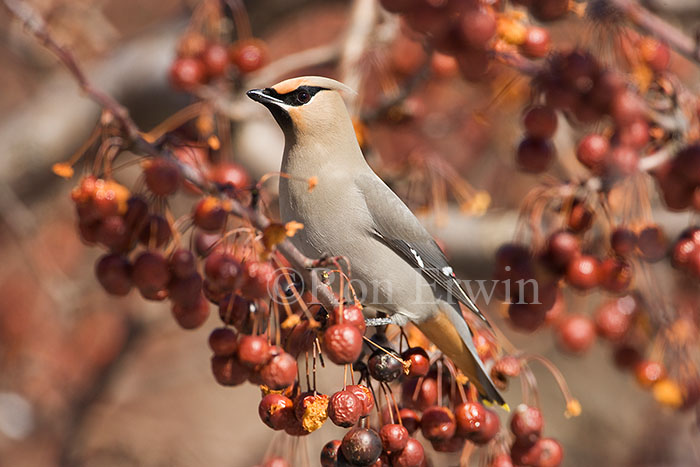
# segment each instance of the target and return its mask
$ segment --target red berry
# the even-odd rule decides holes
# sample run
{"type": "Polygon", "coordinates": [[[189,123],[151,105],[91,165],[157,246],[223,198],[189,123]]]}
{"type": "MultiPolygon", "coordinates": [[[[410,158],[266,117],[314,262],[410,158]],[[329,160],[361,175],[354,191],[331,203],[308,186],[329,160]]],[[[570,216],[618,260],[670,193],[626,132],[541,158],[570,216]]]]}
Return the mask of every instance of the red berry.
{"type": "Polygon", "coordinates": [[[408,11],[411,7],[415,6],[412,0],[381,0],[380,2],[382,7],[388,11],[392,13],[402,13],[408,11]]]}
{"type": "Polygon", "coordinates": [[[294,357],[277,346],[270,348],[269,352],[271,356],[270,360],[260,369],[260,374],[262,382],[272,390],[280,390],[292,385],[295,381],[297,376],[297,362],[294,357]]]}
{"type": "Polygon", "coordinates": [[[341,440],[332,440],[325,444],[322,449],[320,459],[321,463],[321,467],[337,467],[338,455],[341,444],[341,440]]]}
{"type": "Polygon", "coordinates": [[[657,39],[649,37],[645,37],[639,41],[638,47],[639,53],[643,61],[655,72],[663,72],[668,68],[670,61],[670,51],[667,45],[660,42],[657,39]]]}
{"type": "Polygon", "coordinates": [[[494,457],[488,465],[488,467],[513,467],[513,460],[509,454],[503,453],[504,454],[499,454],[494,457]]]}
{"type": "Polygon", "coordinates": [[[409,408],[403,408],[399,410],[399,416],[404,427],[408,430],[409,434],[414,434],[420,426],[420,422],[421,418],[419,414],[415,411],[409,408]]]}
{"type": "Polygon", "coordinates": [[[193,215],[193,221],[196,226],[205,231],[218,231],[223,227],[226,220],[227,212],[225,211],[221,202],[218,198],[212,197],[205,197],[199,201],[195,208],[193,215]]]}
{"type": "Polygon", "coordinates": [[[585,166],[593,171],[593,173],[599,174],[603,171],[610,148],[609,140],[603,136],[598,134],[588,134],[579,142],[576,151],[577,159],[585,166]]]}
{"type": "Polygon", "coordinates": [[[270,347],[266,339],[261,336],[256,336],[246,335],[241,338],[239,342],[238,353],[238,360],[243,364],[251,368],[266,364],[270,358],[270,347]]]}
{"type": "Polygon", "coordinates": [[[414,438],[409,438],[405,448],[398,452],[394,453],[391,457],[392,467],[421,467],[425,460],[425,456],[423,447],[419,441],[414,438]]]}
{"type": "Polygon", "coordinates": [[[170,226],[167,220],[161,216],[153,214],[149,216],[144,223],[139,235],[139,241],[150,248],[158,248],[164,246],[171,239],[172,233],[170,226]]]}
{"type": "Polygon", "coordinates": [[[626,146],[616,146],[610,154],[609,164],[609,168],[612,174],[620,176],[630,176],[637,172],[639,159],[636,151],[632,147],[626,146]]]}
{"type": "Polygon", "coordinates": [[[588,316],[580,314],[570,314],[562,319],[557,327],[556,333],[557,343],[562,350],[573,353],[579,354],[588,350],[592,345],[595,339],[595,327],[593,322],[588,316]]]}
{"type": "Polygon", "coordinates": [[[130,290],[132,285],[131,272],[131,265],[127,259],[117,254],[109,254],[101,257],[97,262],[95,266],[95,273],[98,280],[104,289],[110,294],[120,296],[127,295],[130,290]]]}
{"type": "Polygon", "coordinates": [[[251,185],[249,176],[243,167],[237,164],[230,162],[222,162],[213,166],[210,171],[210,179],[217,184],[224,188],[241,190],[251,185]]]}
{"type": "Polygon", "coordinates": [[[210,313],[208,301],[202,295],[194,305],[188,306],[184,306],[174,302],[172,308],[172,313],[178,324],[184,329],[194,329],[200,327],[206,320],[210,313]]]}
{"type": "Polygon", "coordinates": [[[170,71],[170,80],[173,87],[179,90],[184,90],[188,91],[205,82],[206,78],[206,70],[204,64],[199,59],[187,57],[182,57],[175,60],[171,66],[170,71]]]}
{"type": "Polygon", "coordinates": [[[394,353],[388,353],[381,349],[377,349],[368,360],[367,365],[370,375],[375,379],[381,382],[389,383],[397,379],[403,373],[403,367],[402,363],[394,353]]]}
{"type": "Polygon", "coordinates": [[[543,418],[541,412],[536,408],[521,404],[516,409],[511,419],[510,427],[518,442],[531,445],[535,443],[540,436],[543,426],[543,418]]]}
{"type": "Polygon", "coordinates": [[[160,252],[153,250],[142,252],[135,260],[133,266],[132,278],[133,282],[138,288],[143,295],[152,296],[160,291],[165,290],[170,280],[170,271],[168,262],[160,252]]]}
{"type": "Polygon", "coordinates": [[[446,453],[459,452],[464,448],[466,441],[465,439],[459,436],[454,436],[448,439],[431,440],[430,442],[433,448],[437,452],[442,452],[446,453]]]}
{"type": "Polygon", "coordinates": [[[257,305],[252,301],[236,294],[228,294],[219,303],[219,315],[222,322],[234,326],[240,330],[244,328],[251,315],[258,311],[257,305]]]}
{"type": "Polygon", "coordinates": [[[174,194],[180,186],[182,179],[181,171],[173,160],[163,157],[158,157],[145,161],[143,164],[145,182],[150,191],[158,196],[168,196],[174,194]]]}
{"type": "Polygon", "coordinates": [[[549,237],[547,248],[547,258],[550,264],[557,270],[565,270],[569,263],[580,254],[580,242],[577,236],[567,231],[557,231],[549,237]]]}
{"type": "Polygon", "coordinates": [[[223,291],[233,290],[238,286],[239,278],[241,271],[241,266],[237,259],[231,254],[219,252],[214,252],[207,257],[205,262],[204,269],[206,277],[211,281],[214,286],[223,291]]]}
{"type": "Polygon", "coordinates": [[[547,310],[540,306],[533,304],[515,302],[517,303],[511,303],[508,308],[508,314],[511,324],[518,330],[525,332],[533,332],[545,322],[546,314],[547,310]]]}
{"type": "Polygon", "coordinates": [[[540,173],[546,170],[550,165],[554,157],[554,151],[553,147],[549,141],[530,137],[522,140],[518,147],[516,154],[516,162],[519,168],[524,171],[530,173],[540,173]]]}
{"type": "Polygon", "coordinates": [[[211,77],[218,77],[224,74],[228,65],[228,51],[224,45],[217,43],[211,43],[205,50],[202,57],[207,73],[211,77]]]}
{"type": "Polygon", "coordinates": [[[250,371],[248,368],[242,365],[234,357],[212,356],[211,363],[212,371],[217,382],[222,385],[227,386],[234,386],[242,384],[248,379],[250,371]]]}
{"type": "Polygon", "coordinates": [[[507,355],[496,361],[491,370],[491,377],[495,385],[500,389],[505,389],[507,386],[508,378],[519,376],[521,368],[521,363],[519,359],[511,355],[507,355]]]}
{"type": "Polygon", "coordinates": [[[463,50],[456,56],[458,65],[463,78],[468,81],[475,82],[482,81],[488,74],[490,63],[490,58],[487,51],[468,48],[463,50]]]}
{"type": "Polygon", "coordinates": [[[662,379],[666,376],[666,371],[664,365],[659,362],[648,360],[643,360],[635,365],[635,373],[638,383],[645,388],[650,388],[653,384],[662,379]]]}
{"type": "Polygon", "coordinates": [[[328,407],[328,416],[335,425],[346,428],[354,425],[357,423],[364,411],[364,404],[351,391],[344,390],[335,393],[331,396],[328,407]]]}
{"type": "Polygon", "coordinates": [[[243,283],[241,286],[241,293],[245,296],[254,299],[258,298],[263,299],[268,299],[273,296],[274,291],[277,284],[277,270],[271,262],[267,261],[257,261],[249,260],[244,263],[243,268],[243,283]]]}
{"type": "Polygon", "coordinates": [[[231,356],[237,351],[237,335],[234,330],[227,328],[216,328],[210,334],[208,342],[210,347],[214,353],[215,356],[231,356]]]}
{"type": "Polygon", "coordinates": [[[432,406],[424,411],[421,421],[421,432],[425,438],[432,441],[437,440],[446,440],[454,436],[457,426],[454,414],[448,408],[440,406],[432,406]]]}
{"type": "Polygon", "coordinates": [[[611,103],[611,114],[619,126],[624,126],[633,123],[634,121],[642,119],[644,111],[644,105],[640,97],[634,94],[630,91],[625,90],[616,94],[611,103]]]}
{"type": "Polygon", "coordinates": [[[372,429],[358,427],[350,430],[344,437],[341,444],[341,451],[344,457],[353,465],[373,465],[378,459],[382,452],[382,444],[378,434],[372,429]]]}
{"type": "Polygon", "coordinates": [[[463,402],[455,407],[455,415],[457,427],[457,433],[461,436],[470,436],[478,432],[482,429],[486,416],[485,408],[480,404],[476,402],[463,402]]]}
{"type": "Polygon", "coordinates": [[[637,244],[637,235],[632,231],[624,227],[617,227],[611,235],[611,245],[615,253],[621,256],[627,256],[634,252],[637,244]]]}
{"type": "Polygon", "coordinates": [[[293,403],[291,399],[281,394],[270,393],[263,397],[259,405],[258,412],[261,419],[265,424],[274,430],[282,430],[293,424],[295,417],[293,403]]]}
{"type": "Polygon", "coordinates": [[[412,347],[403,352],[401,358],[410,362],[408,377],[419,377],[427,375],[430,369],[430,360],[426,351],[421,347],[412,347]]]}
{"type": "Polygon", "coordinates": [[[551,438],[542,438],[536,442],[533,448],[534,452],[535,452],[533,465],[540,467],[557,467],[561,464],[563,457],[563,450],[561,445],[555,440],[551,438]]]}
{"type": "Polygon", "coordinates": [[[179,278],[186,278],[190,277],[194,274],[197,273],[196,260],[191,251],[183,249],[178,249],[169,257],[169,265],[173,275],[179,278]]]}
{"type": "Polygon", "coordinates": [[[403,425],[397,424],[386,424],[381,427],[379,434],[384,450],[388,452],[397,452],[405,448],[410,437],[408,430],[403,425]]]}
{"type": "Polygon", "coordinates": [[[172,301],[186,307],[191,307],[195,305],[202,294],[202,277],[196,272],[188,277],[183,278],[175,277],[171,279],[168,285],[168,295],[172,301]]]}
{"type": "Polygon", "coordinates": [[[572,260],[567,267],[566,276],[567,282],[574,287],[580,290],[589,290],[595,287],[599,284],[599,264],[597,258],[587,255],[582,255],[572,260]]]}
{"type": "Polygon", "coordinates": [[[622,345],[614,349],[613,357],[615,365],[619,368],[624,370],[634,368],[642,359],[642,358],[638,350],[628,345],[622,345]]]}
{"type": "Polygon", "coordinates": [[[351,392],[362,404],[363,409],[361,413],[362,418],[369,415],[374,406],[374,398],[371,391],[367,386],[358,384],[359,385],[351,385],[346,387],[346,391],[351,392]]]}
{"type": "Polygon", "coordinates": [[[469,46],[478,49],[484,48],[496,32],[497,26],[496,16],[492,8],[487,6],[483,6],[466,10],[462,16],[461,25],[461,30],[464,38],[469,46]]]}
{"type": "Polygon", "coordinates": [[[637,120],[620,128],[618,136],[619,141],[623,146],[627,146],[633,149],[641,149],[649,142],[650,136],[648,123],[644,120],[637,120]]]}
{"type": "Polygon", "coordinates": [[[679,269],[685,269],[689,267],[696,249],[698,249],[698,245],[692,240],[688,238],[681,238],[674,246],[672,254],[672,262],[673,266],[679,269]]]}
{"type": "Polygon", "coordinates": [[[597,333],[602,337],[610,341],[615,342],[619,341],[626,335],[630,328],[632,321],[633,315],[636,309],[636,301],[630,296],[626,296],[621,298],[608,301],[603,304],[596,310],[594,318],[597,333]]]}
{"type": "Polygon", "coordinates": [[[496,437],[500,429],[500,420],[493,410],[484,409],[484,421],[478,431],[472,433],[469,439],[473,441],[474,443],[482,445],[486,444],[496,437]]]}
{"type": "Polygon", "coordinates": [[[523,54],[533,58],[541,58],[546,56],[550,49],[550,36],[547,29],[535,26],[532,26],[527,29],[525,40],[521,47],[523,54]]]}
{"type": "Polygon", "coordinates": [[[616,257],[606,259],[600,264],[599,277],[602,288],[611,293],[621,293],[628,289],[633,277],[633,271],[631,266],[624,260],[616,257]]]}
{"type": "Polygon", "coordinates": [[[410,379],[405,381],[402,385],[402,403],[408,407],[415,408],[419,410],[424,410],[429,407],[437,404],[437,384],[435,379],[429,377],[423,379],[417,391],[416,388],[421,379],[410,379]]]}
{"type": "Polygon", "coordinates": [[[331,326],[325,331],[322,342],[324,351],[327,357],[333,362],[339,365],[351,363],[355,362],[362,352],[363,341],[361,332],[355,326],[348,324],[337,324],[331,326]]]}
{"type": "Polygon", "coordinates": [[[527,134],[531,137],[545,140],[553,137],[557,128],[557,113],[550,107],[542,105],[535,105],[525,109],[523,116],[523,124],[526,130],[527,134]]]}
{"type": "Polygon", "coordinates": [[[342,306],[342,318],[341,315],[340,308],[336,309],[332,315],[332,321],[335,325],[341,322],[348,324],[354,325],[363,335],[366,329],[366,324],[361,305],[359,304],[354,304],[350,306],[342,306]]]}
{"type": "Polygon", "coordinates": [[[566,0],[539,0],[533,2],[530,8],[530,11],[534,17],[541,21],[553,21],[562,17],[568,13],[569,9],[569,2],[566,0]]]}
{"type": "Polygon", "coordinates": [[[639,233],[638,242],[638,247],[641,253],[642,259],[649,262],[655,262],[660,260],[665,257],[667,249],[667,241],[663,230],[659,226],[653,225],[644,229],[639,233]]]}
{"type": "Polygon", "coordinates": [[[591,226],[593,218],[593,212],[582,202],[578,200],[575,200],[568,215],[567,222],[568,228],[577,233],[579,233],[588,230],[591,226]]]}
{"type": "Polygon", "coordinates": [[[235,64],[241,73],[249,73],[257,70],[263,66],[266,60],[267,52],[264,41],[254,39],[239,43],[232,46],[229,53],[231,61],[235,64]]]}

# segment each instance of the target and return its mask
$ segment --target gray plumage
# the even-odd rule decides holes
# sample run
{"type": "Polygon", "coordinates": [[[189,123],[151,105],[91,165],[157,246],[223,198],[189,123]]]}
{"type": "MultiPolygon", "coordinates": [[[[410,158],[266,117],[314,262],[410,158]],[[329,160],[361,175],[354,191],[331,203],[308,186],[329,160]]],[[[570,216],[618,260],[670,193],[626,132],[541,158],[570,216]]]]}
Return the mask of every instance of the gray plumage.
{"type": "Polygon", "coordinates": [[[305,225],[291,240],[307,257],[318,258],[326,255],[345,256],[350,261],[353,284],[365,307],[387,313],[396,324],[403,325],[413,321],[473,381],[484,399],[504,405],[503,399],[491,382],[472,342],[471,331],[461,313],[460,302],[487,324],[486,319],[458,283],[444,255],[434,240],[400,198],[374,173],[366,162],[357,141],[352,123],[339,91],[346,90],[342,84],[327,78],[305,77],[285,81],[265,90],[250,90],[249,96],[267,106],[284,131],[286,141],[281,171],[290,177],[281,177],[279,186],[280,208],[283,221],[297,220],[305,225]],[[306,181],[313,176],[318,184],[310,192],[306,181]]]}

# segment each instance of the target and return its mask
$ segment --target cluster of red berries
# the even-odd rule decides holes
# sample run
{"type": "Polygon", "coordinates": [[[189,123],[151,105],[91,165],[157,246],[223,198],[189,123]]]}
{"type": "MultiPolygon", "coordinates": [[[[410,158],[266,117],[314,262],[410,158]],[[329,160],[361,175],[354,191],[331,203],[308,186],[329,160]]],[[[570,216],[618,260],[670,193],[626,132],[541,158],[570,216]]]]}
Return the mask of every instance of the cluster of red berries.
{"type": "Polygon", "coordinates": [[[700,212],[700,144],[696,143],[685,147],[676,153],[673,158],[650,173],[656,180],[667,207],[672,210],[680,211],[692,208],[695,212],[700,212]]]}
{"type": "Polygon", "coordinates": [[[435,50],[456,58],[460,69],[465,79],[477,81],[484,78],[489,66],[488,46],[497,33],[497,14],[493,7],[479,2],[459,2],[455,1],[435,2],[424,0],[419,1],[397,0],[381,0],[382,6],[390,12],[399,13],[411,29],[425,35],[435,50]]]}
{"type": "Polygon", "coordinates": [[[674,267],[689,274],[694,277],[700,279],[700,227],[689,227],[682,233],[674,245],[672,251],[671,262],[674,267]]]}
{"type": "Polygon", "coordinates": [[[265,42],[257,39],[241,40],[229,45],[216,41],[209,41],[202,35],[195,33],[190,33],[183,37],[179,45],[176,58],[173,62],[170,69],[170,79],[174,88],[181,90],[190,91],[199,86],[208,82],[225,76],[229,73],[240,74],[245,74],[255,71],[264,65],[267,55],[265,42]]]}

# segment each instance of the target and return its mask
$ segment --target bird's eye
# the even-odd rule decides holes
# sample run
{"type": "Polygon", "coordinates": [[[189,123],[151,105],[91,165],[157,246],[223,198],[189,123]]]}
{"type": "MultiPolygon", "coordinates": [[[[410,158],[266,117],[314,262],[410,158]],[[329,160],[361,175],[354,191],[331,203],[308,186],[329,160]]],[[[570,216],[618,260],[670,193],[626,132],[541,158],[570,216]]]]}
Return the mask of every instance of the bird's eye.
{"type": "Polygon", "coordinates": [[[300,91],[297,95],[297,99],[299,103],[304,104],[309,102],[311,98],[311,96],[308,92],[304,91],[300,91]]]}

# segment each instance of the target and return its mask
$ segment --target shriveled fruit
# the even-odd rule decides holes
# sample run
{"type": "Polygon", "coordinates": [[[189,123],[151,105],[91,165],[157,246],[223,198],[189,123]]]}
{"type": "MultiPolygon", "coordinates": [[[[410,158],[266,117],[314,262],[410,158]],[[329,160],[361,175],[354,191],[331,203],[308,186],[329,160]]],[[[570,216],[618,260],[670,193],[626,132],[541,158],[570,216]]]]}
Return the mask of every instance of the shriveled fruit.
{"type": "Polygon", "coordinates": [[[361,384],[355,385],[350,385],[346,387],[346,391],[353,393],[357,399],[361,402],[363,408],[361,414],[362,417],[369,415],[371,411],[374,407],[374,397],[370,389],[366,386],[361,384]]]}
{"type": "Polygon", "coordinates": [[[396,452],[405,448],[408,442],[410,436],[408,430],[402,425],[394,423],[395,424],[386,424],[381,427],[379,434],[384,450],[390,452],[396,452]]]}
{"type": "Polygon", "coordinates": [[[329,417],[334,424],[341,427],[351,427],[357,423],[364,411],[364,404],[353,393],[344,389],[333,394],[330,399],[328,409],[328,413],[329,417]]]}
{"type": "Polygon", "coordinates": [[[362,335],[359,330],[355,326],[343,323],[330,326],[324,333],[323,340],[323,349],[325,354],[330,360],[339,365],[351,363],[355,362],[361,353],[363,344],[362,335]]]}
{"type": "Polygon", "coordinates": [[[377,348],[368,361],[368,368],[371,376],[376,380],[387,383],[395,380],[401,375],[403,368],[402,363],[397,355],[385,351],[377,348]]]}

